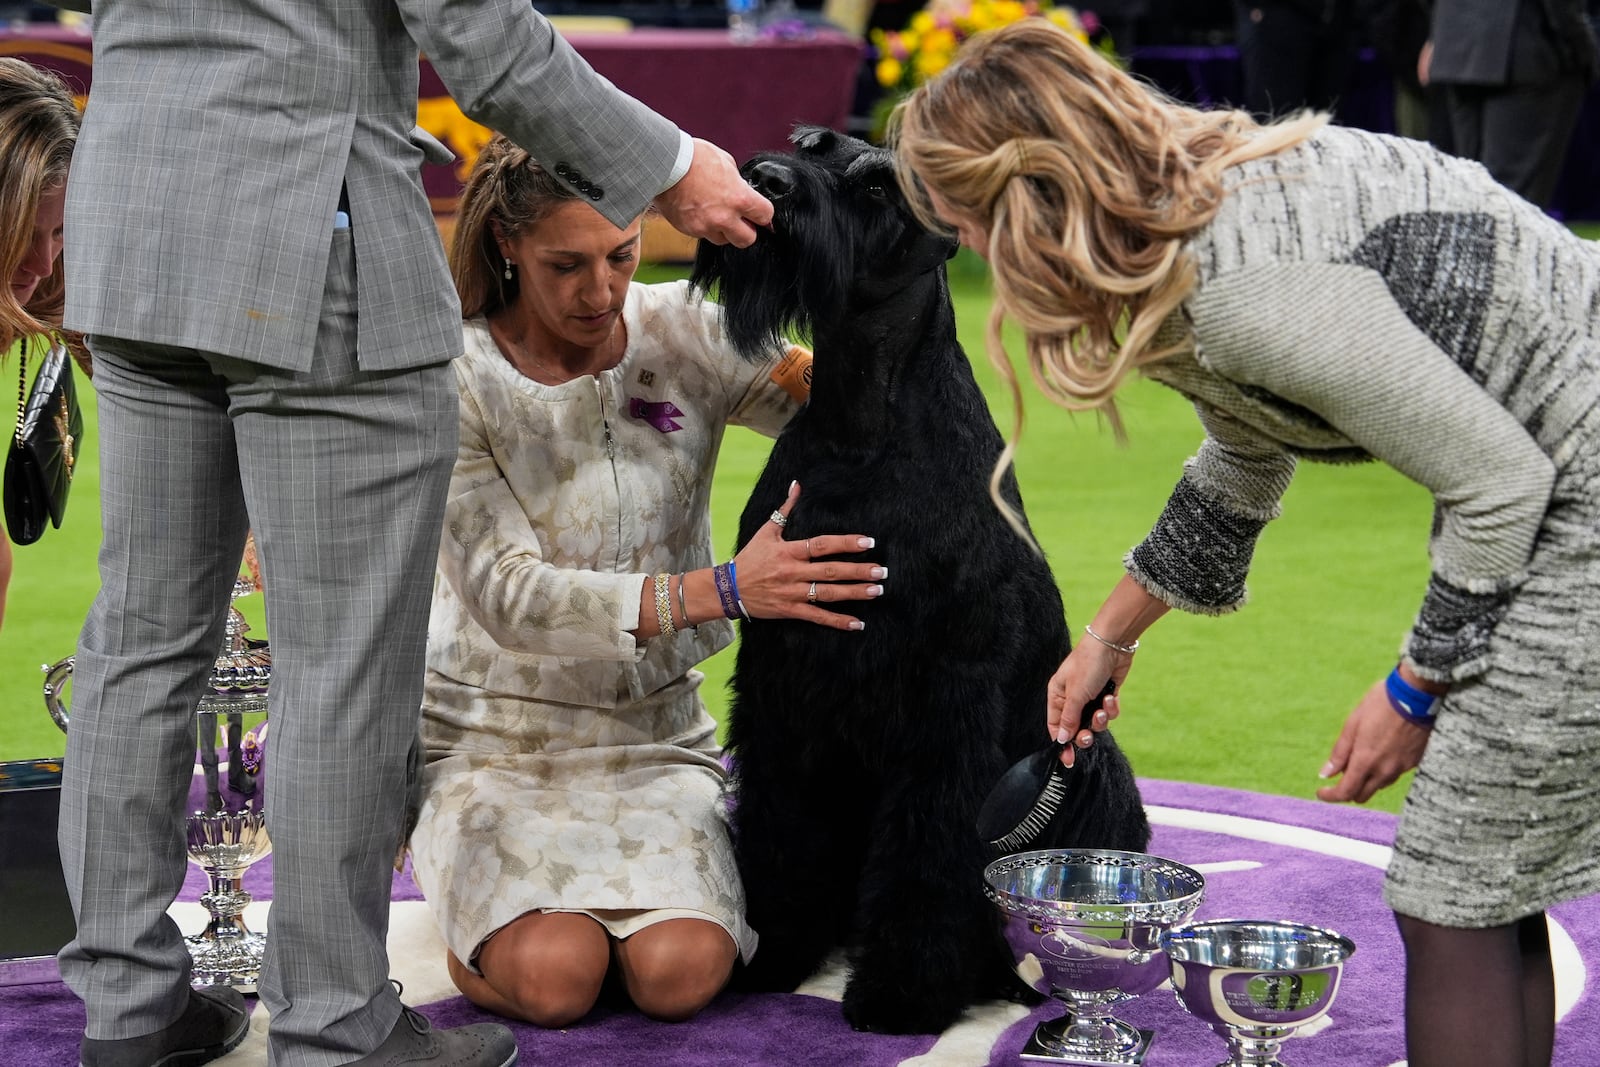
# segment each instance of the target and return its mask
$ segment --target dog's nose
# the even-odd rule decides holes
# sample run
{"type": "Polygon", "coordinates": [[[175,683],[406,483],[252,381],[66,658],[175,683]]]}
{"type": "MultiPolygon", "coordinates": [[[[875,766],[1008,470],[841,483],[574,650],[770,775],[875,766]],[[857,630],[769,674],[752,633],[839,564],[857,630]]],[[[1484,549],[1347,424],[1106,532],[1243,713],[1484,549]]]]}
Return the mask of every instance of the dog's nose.
{"type": "Polygon", "coordinates": [[[795,183],[792,169],[780,163],[765,159],[752,166],[748,180],[750,185],[769,199],[776,199],[786,195],[794,189],[795,183]]]}

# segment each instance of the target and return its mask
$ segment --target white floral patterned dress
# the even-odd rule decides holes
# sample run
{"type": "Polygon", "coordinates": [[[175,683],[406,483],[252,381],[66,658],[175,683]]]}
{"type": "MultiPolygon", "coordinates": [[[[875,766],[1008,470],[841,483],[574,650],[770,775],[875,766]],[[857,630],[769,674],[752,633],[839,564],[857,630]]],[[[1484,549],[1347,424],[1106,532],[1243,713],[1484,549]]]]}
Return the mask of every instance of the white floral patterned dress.
{"type": "Polygon", "coordinates": [[[427,757],[420,821],[411,839],[414,872],[452,952],[470,966],[487,937],[521,915],[540,909],[588,911],[621,937],[637,928],[637,912],[688,912],[724,925],[747,960],[756,947],[724,822],[720,752],[693,666],[731,642],[732,626],[723,620],[636,644],[640,591],[646,575],[708,567],[715,562],[709,515],[712,474],[725,426],[735,423],[774,436],[796,409],[795,401],[769,376],[774,364],[747,364],[722,341],[715,305],[695,301],[682,283],[632,286],[623,311],[629,346],[615,369],[553,387],[519,375],[497,349],[482,318],[465,323],[465,355],[456,361],[462,416],[460,449],[452,478],[431,617],[423,723],[427,757]]]}

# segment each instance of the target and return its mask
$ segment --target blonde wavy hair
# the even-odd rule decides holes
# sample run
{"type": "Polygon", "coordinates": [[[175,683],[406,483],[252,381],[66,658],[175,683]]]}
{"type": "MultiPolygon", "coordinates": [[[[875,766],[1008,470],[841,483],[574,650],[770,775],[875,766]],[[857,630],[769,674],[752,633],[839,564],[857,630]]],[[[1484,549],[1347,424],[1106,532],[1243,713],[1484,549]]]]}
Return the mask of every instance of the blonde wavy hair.
{"type": "Polygon", "coordinates": [[[1203,111],[1175,102],[1046,19],[1029,18],[972,38],[951,67],[910,94],[893,112],[889,126],[899,181],[913,211],[928,227],[949,229],[932,208],[930,190],[949,209],[986,230],[995,297],[985,340],[990,358],[1013,390],[1020,433],[1021,403],[1014,371],[1000,336],[1007,316],[1025,331],[1031,374],[1047,397],[1070,410],[1100,410],[1122,438],[1113,396],[1130,371],[1174,352],[1154,344],[1159,328],[1196,285],[1196,272],[1183,244],[1215,216],[1225,196],[1224,173],[1229,167],[1295,146],[1327,121],[1325,115],[1303,114],[1266,127],[1236,110],[1203,111]]]}
{"type": "MultiPolygon", "coordinates": [[[[10,279],[32,242],[41,193],[66,182],[80,127],[80,116],[70,91],[58,76],[14,57],[0,57],[0,275],[10,279]]],[[[65,291],[62,261],[58,258],[50,278],[43,280],[25,308],[15,300],[8,285],[0,290],[0,353],[21,337],[61,334],[82,364],[85,358],[80,337],[60,330],[65,291]]]]}

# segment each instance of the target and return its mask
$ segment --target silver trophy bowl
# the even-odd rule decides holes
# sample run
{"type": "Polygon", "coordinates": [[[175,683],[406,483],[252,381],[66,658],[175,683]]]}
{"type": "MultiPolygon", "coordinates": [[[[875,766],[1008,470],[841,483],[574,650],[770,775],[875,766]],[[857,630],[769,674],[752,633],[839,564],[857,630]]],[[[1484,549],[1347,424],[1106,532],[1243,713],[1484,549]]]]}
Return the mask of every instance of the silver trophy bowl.
{"type": "MultiPolygon", "coordinates": [[[[271,851],[264,812],[262,775],[267,727],[265,719],[247,731],[243,717],[267,712],[272,657],[267,643],[245,638],[249,626],[237,608],[229,604],[224,641],[196,710],[196,772],[191,784],[186,829],[188,858],[205,872],[209,886],[200,901],[211,915],[205,930],[186,939],[193,962],[192,981],[196,986],[229,985],[248,993],[257,989],[266,936],[247,927],[242,914],[253,899],[241,884],[245,868],[271,851]]],[[[64,732],[70,727],[69,698],[74,656],[45,667],[44,702],[50,716],[64,732]]],[[[255,581],[240,575],[232,594],[233,600],[257,591],[255,581]]]]}
{"type": "Polygon", "coordinates": [[[1068,1011],[1061,1019],[1040,1023],[1021,1053],[1022,1060],[1083,1065],[1137,1065],[1143,1062],[1154,1034],[1114,1018],[1111,1006],[1152,991],[1170,976],[1160,944],[1161,933],[1190,919],[1204,897],[1204,878],[1194,869],[1156,856],[1112,850],[1042,850],[1013,854],[991,862],[984,871],[985,893],[1001,909],[1006,937],[1023,977],[1037,990],[1063,1001],[1068,1011]]]}
{"type": "Polygon", "coordinates": [[[1231,1056],[1217,1067],[1283,1067],[1279,1054],[1283,1040],[1326,1014],[1337,992],[1345,962],[1355,950],[1354,942],[1332,931],[1291,922],[1273,921],[1222,920],[1181,926],[1167,931],[1161,940],[1170,962],[1172,985],[1182,1007],[1206,1023],[1227,1041],[1231,1056]]]}

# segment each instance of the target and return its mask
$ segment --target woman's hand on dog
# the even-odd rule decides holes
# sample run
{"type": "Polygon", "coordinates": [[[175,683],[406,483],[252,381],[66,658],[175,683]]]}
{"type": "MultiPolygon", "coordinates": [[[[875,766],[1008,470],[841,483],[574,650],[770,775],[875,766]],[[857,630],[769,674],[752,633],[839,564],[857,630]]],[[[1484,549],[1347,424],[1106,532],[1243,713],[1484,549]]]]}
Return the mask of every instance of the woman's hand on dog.
{"type": "MultiPolygon", "coordinates": [[[[794,540],[785,539],[783,525],[769,520],[735,556],[740,594],[746,609],[752,618],[791,618],[843,630],[862,630],[866,623],[846,612],[850,602],[870,600],[883,594],[887,570],[876,562],[846,562],[828,557],[858,554],[875,546],[874,539],[863,534],[829,534],[794,540]]],[[[792,482],[787,499],[777,512],[786,521],[800,495],[800,485],[792,482]]]]}

